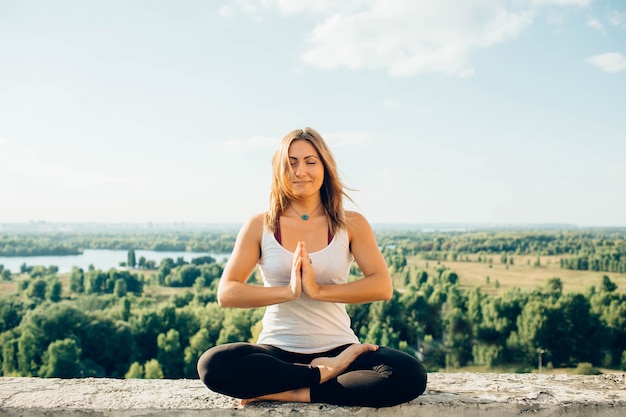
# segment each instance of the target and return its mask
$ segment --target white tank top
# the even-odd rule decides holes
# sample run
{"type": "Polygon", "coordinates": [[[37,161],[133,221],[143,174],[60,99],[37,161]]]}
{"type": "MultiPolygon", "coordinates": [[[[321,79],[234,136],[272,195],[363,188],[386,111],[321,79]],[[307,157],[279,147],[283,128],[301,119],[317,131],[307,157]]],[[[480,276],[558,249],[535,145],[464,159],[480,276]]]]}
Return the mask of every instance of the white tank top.
{"type": "MultiPolygon", "coordinates": [[[[291,352],[304,353],[313,353],[325,351],[342,345],[360,342],[350,326],[351,321],[344,304],[311,300],[303,294],[300,299],[289,302],[267,306],[263,319],[263,329],[256,343],[269,344],[291,352]]],[[[353,257],[349,249],[348,231],[342,229],[336,233],[329,245],[319,251],[310,253],[316,280],[321,285],[346,283],[353,257]]],[[[284,248],[268,230],[264,228],[261,246],[261,257],[258,263],[265,287],[284,286],[289,285],[293,257],[293,253],[284,248]]]]}

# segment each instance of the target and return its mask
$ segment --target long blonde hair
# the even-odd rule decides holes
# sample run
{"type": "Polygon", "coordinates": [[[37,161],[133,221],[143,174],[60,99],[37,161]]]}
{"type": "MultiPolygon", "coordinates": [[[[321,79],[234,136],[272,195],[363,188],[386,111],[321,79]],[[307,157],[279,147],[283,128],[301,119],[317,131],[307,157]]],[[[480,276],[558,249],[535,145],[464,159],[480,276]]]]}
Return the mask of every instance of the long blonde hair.
{"type": "Polygon", "coordinates": [[[333,235],[340,229],[346,226],[345,214],[343,204],[344,197],[352,201],[346,192],[346,188],[339,177],[336,162],[326,143],[319,133],[310,127],[292,131],[284,136],[273,155],[272,162],[272,181],[270,197],[270,206],[265,216],[265,226],[274,233],[280,215],[289,205],[291,201],[298,198],[292,191],[290,178],[292,174],[288,151],[292,142],[296,140],[306,140],[315,148],[324,166],[324,180],[320,190],[321,202],[325,209],[329,220],[330,230],[333,235]]]}

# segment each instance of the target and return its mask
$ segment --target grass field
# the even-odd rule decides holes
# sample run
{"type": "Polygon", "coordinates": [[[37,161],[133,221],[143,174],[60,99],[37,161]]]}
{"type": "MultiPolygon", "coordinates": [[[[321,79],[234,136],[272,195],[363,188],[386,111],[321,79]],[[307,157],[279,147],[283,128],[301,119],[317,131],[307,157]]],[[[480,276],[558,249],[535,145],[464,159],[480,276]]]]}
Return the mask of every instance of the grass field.
{"type": "Polygon", "coordinates": [[[540,256],[540,266],[533,266],[537,260],[537,256],[515,256],[513,265],[505,265],[500,262],[499,256],[493,256],[493,264],[477,261],[477,256],[469,257],[472,262],[432,261],[426,261],[415,257],[407,260],[408,265],[414,265],[427,271],[429,275],[434,274],[436,269],[442,265],[457,273],[461,286],[465,288],[474,288],[479,287],[483,293],[496,295],[515,287],[525,289],[544,287],[550,278],[557,277],[561,279],[564,292],[583,292],[592,285],[599,289],[603,276],[607,275],[618,287],[617,292],[626,293],[626,274],[590,271],[575,271],[560,268],[560,256],[540,256]]]}
{"type": "MultiPolygon", "coordinates": [[[[599,287],[602,281],[602,277],[606,275],[618,286],[617,291],[626,294],[626,274],[590,271],[575,271],[560,268],[560,256],[540,256],[540,266],[533,266],[537,260],[537,256],[514,256],[514,264],[508,266],[501,263],[499,256],[493,256],[493,263],[477,262],[477,255],[470,256],[471,262],[451,261],[427,261],[414,257],[407,259],[408,266],[424,269],[430,275],[436,274],[436,269],[442,266],[447,267],[458,274],[460,284],[463,288],[470,289],[479,287],[483,293],[493,295],[501,294],[514,287],[525,289],[532,289],[538,287],[544,287],[550,278],[557,277],[561,279],[564,292],[577,292],[582,293],[591,286],[599,287]]],[[[144,290],[146,296],[166,300],[171,296],[183,292],[184,288],[174,288],[155,285],[145,285],[144,290]]],[[[0,281],[0,296],[11,294],[16,292],[18,276],[14,276],[14,281],[10,282],[0,281]]],[[[63,296],[69,296],[69,274],[58,274],[64,289],[63,296]]],[[[148,278],[155,271],[132,271],[148,278]]],[[[400,274],[395,274],[394,279],[397,289],[400,285],[400,274]]]]}

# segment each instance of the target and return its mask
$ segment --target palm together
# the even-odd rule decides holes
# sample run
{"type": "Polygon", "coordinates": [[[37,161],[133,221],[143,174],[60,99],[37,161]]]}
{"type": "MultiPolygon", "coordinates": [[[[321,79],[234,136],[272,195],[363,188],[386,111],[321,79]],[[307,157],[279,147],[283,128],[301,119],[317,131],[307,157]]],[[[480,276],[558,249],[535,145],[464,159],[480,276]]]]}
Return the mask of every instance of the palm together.
{"type": "Polygon", "coordinates": [[[319,292],[319,286],[316,282],[309,253],[308,253],[304,242],[298,242],[296,249],[293,256],[293,261],[290,282],[290,289],[294,299],[300,298],[303,293],[309,298],[314,299],[319,292]]]}

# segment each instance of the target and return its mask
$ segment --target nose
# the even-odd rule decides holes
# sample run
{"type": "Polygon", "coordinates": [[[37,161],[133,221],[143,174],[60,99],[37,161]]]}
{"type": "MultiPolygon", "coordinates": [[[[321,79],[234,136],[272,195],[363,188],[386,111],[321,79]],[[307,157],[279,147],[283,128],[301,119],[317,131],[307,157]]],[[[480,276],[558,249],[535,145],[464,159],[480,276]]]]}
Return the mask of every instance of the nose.
{"type": "Polygon", "coordinates": [[[304,174],[304,169],[302,166],[302,164],[297,164],[294,168],[294,175],[298,177],[304,174]]]}

